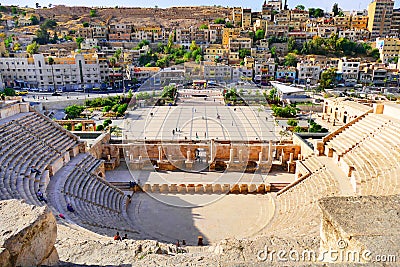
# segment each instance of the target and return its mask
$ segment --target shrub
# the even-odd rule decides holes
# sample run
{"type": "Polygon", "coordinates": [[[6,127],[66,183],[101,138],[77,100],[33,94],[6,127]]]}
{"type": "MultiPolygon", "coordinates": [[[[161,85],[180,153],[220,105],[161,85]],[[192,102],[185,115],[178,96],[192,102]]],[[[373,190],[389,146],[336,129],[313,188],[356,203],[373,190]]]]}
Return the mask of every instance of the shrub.
{"type": "Polygon", "coordinates": [[[287,122],[287,123],[289,126],[293,126],[294,127],[298,125],[298,121],[294,119],[289,119],[287,122]]]}
{"type": "Polygon", "coordinates": [[[119,105],[117,109],[117,113],[120,115],[123,115],[127,109],[128,105],[125,103],[126,104],[119,105]]]}
{"type": "Polygon", "coordinates": [[[4,90],[4,94],[7,96],[15,96],[15,90],[11,88],[5,88],[4,90]]]}
{"type": "Polygon", "coordinates": [[[68,118],[73,119],[79,117],[81,113],[82,113],[85,108],[86,107],[75,105],[71,105],[73,106],[67,106],[69,107],[65,108],[65,112],[68,116],[68,118]]]}
{"type": "Polygon", "coordinates": [[[103,108],[103,112],[109,112],[112,108],[112,106],[104,106],[103,108]]]}
{"type": "Polygon", "coordinates": [[[103,123],[104,127],[106,127],[111,124],[112,124],[112,123],[111,119],[106,119],[106,121],[105,119],[103,123]]]}
{"type": "Polygon", "coordinates": [[[103,131],[104,130],[104,126],[102,125],[97,125],[96,127],[96,131],[103,131]]]}
{"type": "Polygon", "coordinates": [[[293,132],[299,133],[302,132],[302,127],[298,126],[295,126],[293,130],[293,132]]]}

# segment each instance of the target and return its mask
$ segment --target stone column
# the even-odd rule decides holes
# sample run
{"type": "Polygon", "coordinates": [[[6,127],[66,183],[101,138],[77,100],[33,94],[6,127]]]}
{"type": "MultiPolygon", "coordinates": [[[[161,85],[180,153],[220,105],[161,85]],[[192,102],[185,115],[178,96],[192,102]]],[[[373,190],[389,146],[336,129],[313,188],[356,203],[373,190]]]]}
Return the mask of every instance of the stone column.
{"type": "Polygon", "coordinates": [[[212,162],[214,158],[214,141],[215,140],[211,139],[210,146],[210,162],[212,162]]]}
{"type": "Polygon", "coordinates": [[[189,149],[187,152],[187,161],[191,161],[190,160],[191,153],[189,149]]]}
{"type": "Polygon", "coordinates": [[[229,162],[233,162],[234,155],[234,151],[231,147],[230,151],[229,162]]]}
{"type": "Polygon", "coordinates": [[[263,157],[263,152],[259,152],[259,161],[261,164],[263,157]]]}
{"type": "Polygon", "coordinates": [[[272,140],[269,141],[268,154],[268,161],[272,161],[272,155],[273,149],[272,144],[272,140]]]}
{"type": "Polygon", "coordinates": [[[142,161],[142,156],[138,156],[140,157],[138,159],[140,164],[142,161]]]}
{"type": "Polygon", "coordinates": [[[73,123],[71,123],[71,131],[75,131],[75,124],[73,123]]]}
{"type": "Polygon", "coordinates": [[[294,157],[293,153],[290,153],[289,163],[292,163],[293,161],[293,155],[294,157]]]}
{"type": "Polygon", "coordinates": [[[239,163],[242,163],[243,161],[243,159],[242,150],[239,150],[238,155],[239,159],[239,163]]]}
{"type": "Polygon", "coordinates": [[[159,156],[158,160],[161,161],[162,161],[162,148],[160,145],[158,148],[159,156]]]}

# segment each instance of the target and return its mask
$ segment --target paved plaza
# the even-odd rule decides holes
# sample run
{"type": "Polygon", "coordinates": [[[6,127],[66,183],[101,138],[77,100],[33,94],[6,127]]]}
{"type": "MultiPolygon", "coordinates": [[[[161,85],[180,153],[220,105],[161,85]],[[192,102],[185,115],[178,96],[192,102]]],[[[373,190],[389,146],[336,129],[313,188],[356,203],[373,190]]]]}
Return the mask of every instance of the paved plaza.
{"type": "Polygon", "coordinates": [[[159,106],[144,108],[139,108],[128,113],[124,128],[124,138],[130,140],[201,140],[208,140],[213,139],[222,141],[227,140],[231,141],[278,140],[271,110],[263,107],[249,106],[239,106],[207,105],[201,106],[179,105],[177,106],[159,106]]]}

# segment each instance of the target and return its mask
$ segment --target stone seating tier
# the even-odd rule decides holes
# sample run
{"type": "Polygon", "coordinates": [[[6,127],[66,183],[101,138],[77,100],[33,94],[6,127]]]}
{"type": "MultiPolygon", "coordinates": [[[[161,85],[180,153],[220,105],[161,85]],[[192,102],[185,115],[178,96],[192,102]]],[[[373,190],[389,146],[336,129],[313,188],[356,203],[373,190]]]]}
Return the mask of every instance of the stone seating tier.
{"type": "Polygon", "coordinates": [[[2,145],[0,149],[0,163],[1,167],[0,176],[0,188],[1,194],[0,199],[20,198],[25,199],[28,203],[38,205],[44,205],[37,200],[36,193],[40,186],[44,184],[45,180],[47,166],[56,160],[61,156],[59,152],[39,137],[26,130],[23,125],[29,122],[33,122],[40,117],[34,113],[21,113],[7,118],[7,122],[0,120],[0,142],[2,145]],[[30,166],[33,166],[41,172],[41,174],[31,173],[30,166]]]}
{"type": "Polygon", "coordinates": [[[277,208],[278,211],[268,227],[268,234],[283,236],[303,236],[318,235],[320,222],[319,212],[317,204],[318,199],[324,197],[338,195],[339,193],[339,187],[337,182],[332,173],[327,168],[323,167],[292,187],[282,193],[278,193],[276,198],[277,208]],[[298,227],[298,225],[302,225],[302,227],[298,227]]]}

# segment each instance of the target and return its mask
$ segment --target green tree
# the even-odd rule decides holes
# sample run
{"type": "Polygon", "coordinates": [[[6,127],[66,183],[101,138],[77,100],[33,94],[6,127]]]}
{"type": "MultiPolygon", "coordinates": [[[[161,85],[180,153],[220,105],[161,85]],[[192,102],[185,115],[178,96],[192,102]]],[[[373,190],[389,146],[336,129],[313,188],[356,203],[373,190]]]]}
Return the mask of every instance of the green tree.
{"type": "Polygon", "coordinates": [[[26,52],[30,55],[37,54],[39,49],[39,44],[35,42],[34,42],[30,44],[29,44],[26,49],[26,52]]]}
{"type": "Polygon", "coordinates": [[[198,49],[198,47],[195,41],[193,40],[189,48],[191,50],[189,51],[194,51],[198,49]]]}
{"type": "Polygon", "coordinates": [[[57,22],[54,20],[50,19],[46,19],[41,26],[41,28],[46,29],[53,29],[57,26],[57,22]]]}
{"type": "Polygon", "coordinates": [[[333,88],[335,82],[336,74],[336,70],[335,68],[331,68],[327,70],[322,72],[320,82],[319,88],[322,90],[329,89],[333,88]]]}
{"type": "Polygon", "coordinates": [[[247,49],[239,49],[239,58],[243,59],[244,58],[247,56],[250,56],[251,55],[251,51],[247,49]]]}
{"type": "Polygon", "coordinates": [[[48,31],[46,29],[40,28],[38,31],[37,29],[35,41],[39,44],[42,45],[48,44],[50,39],[50,35],[48,31]]]}
{"type": "Polygon", "coordinates": [[[375,48],[373,49],[369,52],[370,56],[374,58],[376,60],[378,60],[380,58],[380,54],[379,49],[375,48]]]}
{"type": "Polygon", "coordinates": [[[13,47],[13,49],[15,52],[21,50],[21,44],[17,42],[16,42],[13,47]]]}
{"type": "Polygon", "coordinates": [[[83,27],[87,28],[88,26],[89,28],[89,23],[88,22],[84,22],[82,23],[83,27]]]}
{"type": "Polygon", "coordinates": [[[113,56],[118,60],[120,59],[122,53],[122,49],[120,48],[116,50],[113,56]]]}
{"type": "Polygon", "coordinates": [[[288,52],[292,52],[297,49],[297,45],[296,41],[294,37],[289,37],[288,40],[287,44],[288,48],[288,52]]]}
{"type": "Polygon", "coordinates": [[[77,37],[75,40],[77,44],[79,49],[81,48],[81,44],[84,40],[84,38],[82,37],[77,37]]]}
{"type": "Polygon", "coordinates": [[[39,24],[39,20],[36,16],[32,15],[31,16],[29,19],[31,21],[32,25],[38,25],[39,24]]]}
{"type": "Polygon", "coordinates": [[[226,22],[224,18],[219,18],[215,19],[214,23],[217,24],[225,24],[225,22],[226,22]]]}
{"type": "Polygon", "coordinates": [[[79,117],[85,108],[84,106],[74,105],[73,105],[65,108],[65,112],[68,116],[68,118],[73,119],[79,117]]]}
{"type": "Polygon", "coordinates": [[[298,63],[297,57],[296,55],[292,53],[288,53],[285,57],[284,65],[286,66],[290,66],[294,67],[297,66],[297,61],[298,63]]]}
{"type": "Polygon", "coordinates": [[[265,38],[265,31],[261,29],[260,29],[256,31],[255,34],[255,38],[256,40],[260,40],[265,38]]]}
{"type": "Polygon", "coordinates": [[[338,3],[335,3],[332,8],[332,13],[333,11],[334,16],[338,16],[339,14],[340,8],[339,10],[338,3]]]}
{"type": "Polygon", "coordinates": [[[18,10],[17,7],[13,6],[12,8],[11,6],[11,12],[14,16],[14,14],[18,14],[18,10]]]}
{"type": "Polygon", "coordinates": [[[208,29],[208,25],[207,24],[203,24],[198,28],[201,29],[208,29]]]}
{"type": "Polygon", "coordinates": [[[92,9],[90,11],[90,17],[96,17],[97,15],[97,14],[96,10],[92,9]]]}
{"type": "Polygon", "coordinates": [[[228,28],[232,28],[235,26],[230,22],[229,21],[225,23],[225,27],[228,28]]]}
{"type": "Polygon", "coordinates": [[[203,59],[203,56],[200,54],[196,56],[195,61],[196,63],[200,63],[203,59]]]}
{"type": "Polygon", "coordinates": [[[305,6],[303,5],[298,5],[294,8],[300,10],[305,10],[305,6]]]}
{"type": "Polygon", "coordinates": [[[97,125],[96,127],[96,131],[103,131],[104,130],[104,126],[100,124],[101,125],[97,125]]]}

